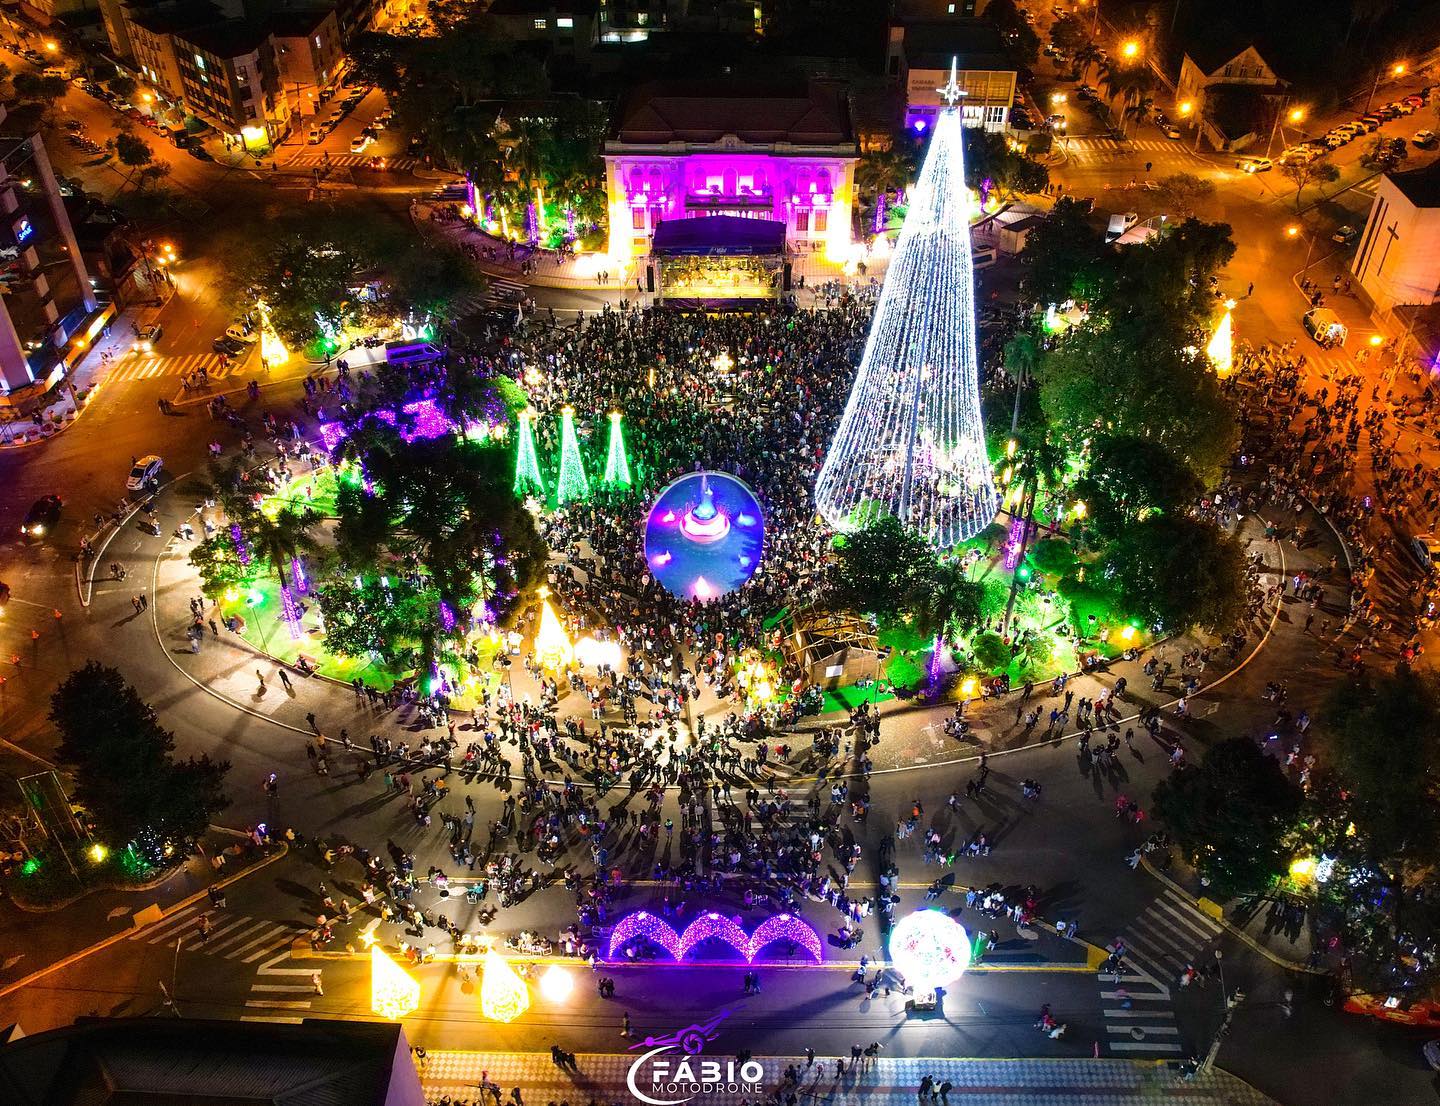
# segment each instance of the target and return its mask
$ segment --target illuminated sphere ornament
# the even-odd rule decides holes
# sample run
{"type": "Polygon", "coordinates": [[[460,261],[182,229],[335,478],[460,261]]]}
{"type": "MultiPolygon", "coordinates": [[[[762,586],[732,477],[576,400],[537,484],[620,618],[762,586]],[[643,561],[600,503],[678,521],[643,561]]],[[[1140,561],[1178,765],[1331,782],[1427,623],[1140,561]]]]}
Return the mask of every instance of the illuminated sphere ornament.
{"type": "Polygon", "coordinates": [[[486,951],[483,963],[483,977],[481,989],[481,1008],[484,1016],[496,1021],[507,1023],[520,1016],[529,1008],[530,998],[526,984],[510,966],[507,960],[492,948],[486,951]]]}
{"type": "Polygon", "coordinates": [[[372,1013],[391,1020],[398,1020],[418,1009],[421,986],[377,945],[371,945],[372,980],[372,1013]]]}
{"type": "Polygon", "coordinates": [[[919,532],[938,549],[951,549],[985,529],[996,515],[998,504],[981,421],[968,192],[965,185],[959,95],[952,68],[951,83],[941,91],[951,106],[940,113],[883,285],[862,359],[840,424],[816,482],[815,501],[820,514],[837,530],[857,529],[875,515],[890,514],[919,532]]]}
{"type": "Polygon", "coordinates": [[[543,996],[549,1001],[559,1004],[569,998],[574,988],[574,981],[572,975],[564,968],[558,965],[551,965],[540,978],[540,989],[543,996]]]}
{"type": "Polygon", "coordinates": [[[963,926],[939,910],[927,909],[913,912],[896,925],[889,938],[889,954],[896,967],[916,991],[933,991],[958,979],[969,966],[971,958],[971,942],[963,926]]]}

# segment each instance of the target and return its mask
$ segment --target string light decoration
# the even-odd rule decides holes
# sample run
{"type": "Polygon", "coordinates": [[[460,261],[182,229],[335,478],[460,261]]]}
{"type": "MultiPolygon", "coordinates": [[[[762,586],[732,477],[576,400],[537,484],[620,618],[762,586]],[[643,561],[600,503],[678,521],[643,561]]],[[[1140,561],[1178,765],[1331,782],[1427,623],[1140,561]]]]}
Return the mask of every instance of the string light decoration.
{"type": "Polygon", "coordinates": [[[558,505],[587,498],[591,493],[575,431],[573,406],[567,404],[562,410],[561,445],[560,467],[557,480],[556,499],[558,505]]]}
{"type": "Polygon", "coordinates": [[[372,986],[372,1013],[390,1020],[398,1020],[414,1012],[419,1007],[420,993],[420,984],[403,969],[377,945],[371,945],[372,986]]]}
{"type": "Polygon", "coordinates": [[[551,590],[543,584],[538,590],[541,603],[541,613],[540,624],[535,637],[535,655],[541,666],[554,671],[568,666],[574,655],[573,646],[556,613],[547,600],[551,590]]]}
{"type": "Polygon", "coordinates": [[[1206,348],[1206,353],[1217,375],[1225,375],[1233,371],[1233,329],[1232,316],[1236,301],[1228,298],[1224,303],[1225,311],[1215,331],[1206,348]]]}
{"type": "Polygon", "coordinates": [[[824,957],[820,938],[814,929],[801,919],[786,912],[768,917],[750,936],[732,919],[716,912],[709,912],[697,918],[679,935],[666,920],[644,911],[636,911],[621,918],[611,932],[608,950],[608,960],[618,960],[623,949],[637,939],[643,939],[663,950],[679,962],[707,940],[718,939],[730,946],[748,962],[753,962],[767,946],[781,941],[793,944],[806,951],[819,963],[824,957]]]}
{"type": "Polygon", "coordinates": [[[963,141],[954,61],[949,82],[940,92],[949,105],[940,115],[889,265],[860,365],[841,422],[816,482],[815,501],[821,515],[837,530],[855,529],[877,514],[888,513],[912,527],[939,549],[950,549],[983,530],[994,518],[998,505],[980,414],[974,308],[974,279],[969,226],[970,201],[964,180],[963,141]]]}
{"type": "Polygon", "coordinates": [[[519,430],[517,446],[514,493],[522,499],[530,495],[543,499],[546,491],[537,456],[532,425],[533,413],[529,408],[519,413],[519,430]]]}
{"type": "Polygon", "coordinates": [[[622,414],[619,410],[610,412],[610,427],[606,466],[603,479],[604,486],[614,488],[629,488],[633,483],[626,448],[622,423],[622,414]]]}
{"type": "Polygon", "coordinates": [[[483,961],[483,978],[481,988],[481,1009],[484,1016],[492,1020],[507,1023],[520,1016],[530,1007],[530,997],[527,985],[510,966],[507,960],[492,948],[487,949],[483,961]]]}

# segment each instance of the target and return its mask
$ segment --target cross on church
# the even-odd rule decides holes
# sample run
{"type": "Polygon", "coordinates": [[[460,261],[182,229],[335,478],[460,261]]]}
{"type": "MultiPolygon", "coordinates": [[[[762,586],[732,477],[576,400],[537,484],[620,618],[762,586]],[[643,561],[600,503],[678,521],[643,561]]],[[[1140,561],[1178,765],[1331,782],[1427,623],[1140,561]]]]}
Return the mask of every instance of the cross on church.
{"type": "Polygon", "coordinates": [[[957,73],[958,57],[952,57],[952,63],[947,84],[937,89],[937,92],[950,108],[955,107],[959,100],[968,93],[958,86],[957,73]]]}
{"type": "Polygon", "coordinates": [[[1390,250],[1399,236],[1397,228],[1398,226],[1398,219],[1389,226],[1383,228],[1390,236],[1390,240],[1385,244],[1385,248],[1376,269],[1377,278],[1382,272],[1390,250]]]}

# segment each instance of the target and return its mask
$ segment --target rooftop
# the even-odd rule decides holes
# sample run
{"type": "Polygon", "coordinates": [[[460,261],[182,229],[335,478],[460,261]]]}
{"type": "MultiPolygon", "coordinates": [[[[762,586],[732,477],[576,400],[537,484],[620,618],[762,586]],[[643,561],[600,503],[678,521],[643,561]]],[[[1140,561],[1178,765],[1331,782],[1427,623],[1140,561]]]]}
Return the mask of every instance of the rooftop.
{"type": "Polygon", "coordinates": [[[335,14],[335,8],[312,8],[306,9],[277,11],[269,15],[266,21],[266,26],[271,33],[277,36],[286,38],[307,37],[320,29],[323,24],[335,14]]]}
{"type": "Polygon", "coordinates": [[[543,16],[551,13],[560,14],[591,14],[598,10],[600,0],[493,0],[487,11],[488,15],[543,16]]]}
{"type": "Polygon", "coordinates": [[[953,58],[957,59],[960,70],[1014,71],[1017,67],[1007,49],[1003,37],[993,23],[983,19],[950,19],[943,21],[920,21],[903,23],[902,47],[908,67],[912,69],[948,69],[953,58]]]}
{"type": "Polygon", "coordinates": [[[1202,72],[1208,75],[1218,70],[1249,47],[1256,45],[1255,36],[1218,27],[1209,38],[1195,40],[1183,45],[1183,49],[1202,72]]]}
{"type": "Polygon", "coordinates": [[[156,1106],[247,1106],[252,1103],[282,1106],[383,1106],[387,1103],[417,1101],[420,1090],[400,1025],[310,1020],[301,1025],[153,1018],[117,1019],[81,1019],[72,1026],[8,1042],[0,1050],[0,1100],[10,1106],[118,1106],[127,1102],[156,1106]],[[395,1093],[413,1085],[413,1094],[395,1093]]]}
{"type": "Polygon", "coordinates": [[[657,82],[637,88],[623,101],[612,137],[622,143],[659,144],[675,141],[705,143],[733,135],[742,142],[760,144],[787,142],[809,145],[848,145],[855,142],[844,88],[812,80],[806,85],[710,81],[706,82],[657,82]]]}
{"type": "Polygon", "coordinates": [[[233,58],[252,53],[262,46],[268,35],[267,27],[262,23],[243,20],[230,20],[222,22],[202,25],[175,32],[176,38],[192,46],[222,58],[233,58]]]}
{"type": "Polygon", "coordinates": [[[1411,203],[1420,208],[1440,208],[1440,162],[1436,162],[1427,167],[1404,172],[1387,174],[1389,180],[1411,203]]]}

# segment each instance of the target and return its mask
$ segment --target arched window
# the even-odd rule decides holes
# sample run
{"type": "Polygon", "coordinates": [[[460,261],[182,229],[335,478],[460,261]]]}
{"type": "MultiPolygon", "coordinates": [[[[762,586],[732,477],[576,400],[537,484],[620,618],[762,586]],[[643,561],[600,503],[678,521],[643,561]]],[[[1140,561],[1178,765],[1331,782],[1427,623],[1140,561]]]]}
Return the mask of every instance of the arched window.
{"type": "Polygon", "coordinates": [[[723,185],[723,193],[728,196],[733,196],[737,194],[737,173],[733,167],[729,167],[724,170],[722,179],[723,185]]]}
{"type": "Polygon", "coordinates": [[[818,174],[816,191],[820,194],[825,195],[830,195],[834,193],[831,184],[831,175],[828,169],[821,169],[818,174]]]}

